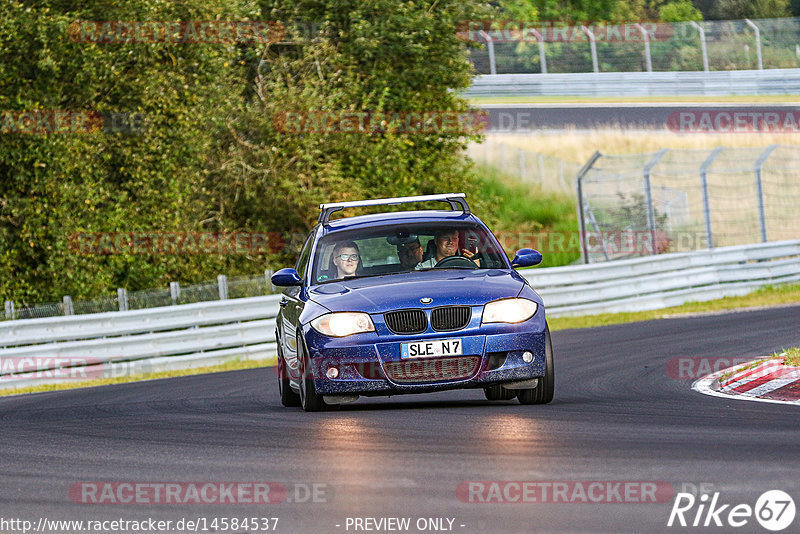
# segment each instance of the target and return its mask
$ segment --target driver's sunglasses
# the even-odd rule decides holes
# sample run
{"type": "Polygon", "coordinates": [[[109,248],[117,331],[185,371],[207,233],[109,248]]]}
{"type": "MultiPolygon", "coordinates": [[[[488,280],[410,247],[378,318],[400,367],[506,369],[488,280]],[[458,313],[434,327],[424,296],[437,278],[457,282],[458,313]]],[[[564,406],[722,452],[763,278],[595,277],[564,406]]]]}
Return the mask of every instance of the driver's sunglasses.
{"type": "Polygon", "coordinates": [[[343,254],[336,256],[339,258],[343,261],[358,261],[359,257],[359,254],[343,254]]]}

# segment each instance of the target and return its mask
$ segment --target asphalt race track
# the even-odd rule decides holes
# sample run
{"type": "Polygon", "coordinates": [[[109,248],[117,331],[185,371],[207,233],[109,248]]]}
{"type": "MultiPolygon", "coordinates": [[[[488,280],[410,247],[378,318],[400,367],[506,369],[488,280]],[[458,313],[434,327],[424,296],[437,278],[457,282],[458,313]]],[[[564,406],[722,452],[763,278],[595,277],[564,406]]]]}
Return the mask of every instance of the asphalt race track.
{"type": "MultiPolygon", "coordinates": [[[[465,533],[572,532],[728,532],[731,527],[666,528],[674,497],[658,503],[481,503],[460,501],[455,491],[464,481],[665,481],[677,492],[699,487],[720,493],[719,503],[754,505],[759,495],[770,489],[784,490],[800,505],[800,414],[799,407],[721,399],[692,392],[691,381],[671,378],[666,370],[669,359],[684,356],[757,356],[800,343],[800,306],[795,306],[553,333],[557,377],[555,401],[548,406],[522,406],[515,401],[489,403],[479,389],[422,396],[365,399],[332,412],[309,414],[280,406],[273,369],[260,369],[0,399],[0,517],[7,519],[126,519],[131,520],[262,516],[279,518],[277,533],[355,532],[346,522],[347,517],[410,517],[413,533],[419,518],[452,518],[452,531],[465,533]],[[69,488],[82,481],[132,482],[213,481],[271,481],[287,486],[290,500],[307,500],[305,488],[318,483],[318,502],[286,502],[256,506],[244,504],[76,504],[70,500],[69,488]]],[[[739,532],[763,531],[754,517],[739,532]]],[[[798,530],[799,516],[787,532],[798,530]]],[[[255,532],[252,528],[227,532],[255,532]]]]}

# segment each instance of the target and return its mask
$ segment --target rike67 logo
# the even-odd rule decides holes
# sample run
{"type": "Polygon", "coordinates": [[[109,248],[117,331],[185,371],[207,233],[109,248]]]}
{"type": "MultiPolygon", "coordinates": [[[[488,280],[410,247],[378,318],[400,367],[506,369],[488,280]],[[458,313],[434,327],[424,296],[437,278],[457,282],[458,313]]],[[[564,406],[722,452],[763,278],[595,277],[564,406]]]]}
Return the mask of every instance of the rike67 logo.
{"type": "Polygon", "coordinates": [[[792,525],[796,513],[795,504],[791,496],[780,490],[769,490],[759,496],[754,507],[744,503],[734,505],[720,503],[720,492],[714,492],[711,496],[705,493],[697,497],[690,493],[678,493],[672,508],[667,525],[669,527],[676,526],[707,527],[712,526],[737,528],[750,525],[754,516],[760,526],[771,531],[781,531],[792,525]]]}

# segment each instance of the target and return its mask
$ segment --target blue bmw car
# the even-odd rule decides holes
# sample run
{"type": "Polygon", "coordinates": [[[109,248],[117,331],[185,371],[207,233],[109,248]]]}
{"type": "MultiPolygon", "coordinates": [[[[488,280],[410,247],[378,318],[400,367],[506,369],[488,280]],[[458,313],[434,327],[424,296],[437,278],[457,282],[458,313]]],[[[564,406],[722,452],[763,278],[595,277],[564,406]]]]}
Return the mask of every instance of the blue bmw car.
{"type": "Polygon", "coordinates": [[[283,406],[300,406],[307,411],[320,411],[330,406],[356,401],[358,397],[429,392],[480,387],[488,400],[509,400],[515,397],[523,404],[547,404],[554,396],[554,373],[552,348],[542,299],[513,268],[540,264],[542,255],[533,249],[519,249],[511,263],[487,226],[471,212],[463,193],[346,202],[320,205],[319,222],[306,238],[295,267],[282,269],[272,276],[273,285],[284,287],[277,322],[279,392],[283,406]],[[348,208],[411,203],[444,202],[450,208],[394,212],[330,219],[333,213],[348,208]]]}

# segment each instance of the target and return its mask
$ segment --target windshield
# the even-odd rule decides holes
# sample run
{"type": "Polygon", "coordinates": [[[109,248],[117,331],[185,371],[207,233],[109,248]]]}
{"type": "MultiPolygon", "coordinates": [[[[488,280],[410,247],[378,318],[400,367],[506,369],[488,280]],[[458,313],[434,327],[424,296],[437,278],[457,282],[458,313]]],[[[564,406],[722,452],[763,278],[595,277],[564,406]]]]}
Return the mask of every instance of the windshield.
{"type": "Polygon", "coordinates": [[[331,233],[320,240],[315,253],[312,284],[323,283],[353,277],[365,277],[406,272],[419,272],[432,269],[488,269],[508,267],[504,253],[497,245],[495,239],[482,227],[476,223],[449,222],[436,224],[428,223],[385,226],[331,233]]]}

